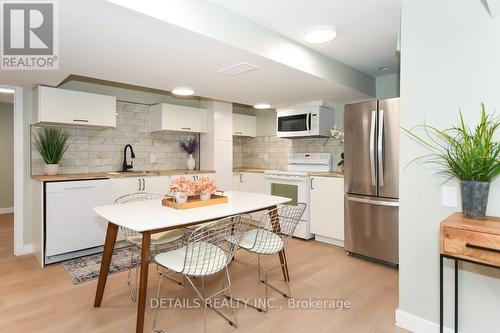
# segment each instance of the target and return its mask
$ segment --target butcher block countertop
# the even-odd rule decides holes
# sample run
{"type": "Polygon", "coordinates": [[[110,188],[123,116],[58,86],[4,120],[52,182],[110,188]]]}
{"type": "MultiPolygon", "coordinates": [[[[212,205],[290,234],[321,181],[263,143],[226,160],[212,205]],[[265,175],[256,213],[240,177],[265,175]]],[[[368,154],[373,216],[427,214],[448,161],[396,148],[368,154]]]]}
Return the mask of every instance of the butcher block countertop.
{"type": "Polygon", "coordinates": [[[258,173],[264,173],[266,169],[267,170],[269,169],[259,168],[255,168],[249,167],[251,168],[243,167],[236,167],[238,168],[233,168],[233,172],[241,172],[258,173]]]}
{"type": "Polygon", "coordinates": [[[312,172],[314,173],[309,173],[309,176],[322,177],[329,177],[342,178],[344,177],[344,173],[342,172],[312,172]]]}
{"type": "Polygon", "coordinates": [[[138,171],[120,172],[98,173],[89,173],[67,174],[63,174],[52,176],[40,175],[36,175],[32,176],[33,179],[44,182],[61,181],[67,181],[89,179],[106,179],[115,178],[138,177],[160,176],[183,175],[201,174],[210,173],[215,173],[215,170],[194,170],[172,169],[173,170],[143,171],[145,172],[138,171]]]}

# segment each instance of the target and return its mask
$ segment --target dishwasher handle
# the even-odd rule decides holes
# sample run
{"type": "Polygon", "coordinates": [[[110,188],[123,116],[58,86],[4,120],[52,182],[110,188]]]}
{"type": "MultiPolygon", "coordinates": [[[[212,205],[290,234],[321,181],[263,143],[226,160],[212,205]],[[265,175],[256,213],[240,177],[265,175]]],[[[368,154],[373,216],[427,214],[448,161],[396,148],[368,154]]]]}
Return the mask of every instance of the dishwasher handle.
{"type": "Polygon", "coordinates": [[[98,186],[94,186],[90,185],[92,186],[88,186],[72,187],[68,187],[64,188],[64,191],[82,190],[91,189],[96,189],[97,187],[98,186]]]}

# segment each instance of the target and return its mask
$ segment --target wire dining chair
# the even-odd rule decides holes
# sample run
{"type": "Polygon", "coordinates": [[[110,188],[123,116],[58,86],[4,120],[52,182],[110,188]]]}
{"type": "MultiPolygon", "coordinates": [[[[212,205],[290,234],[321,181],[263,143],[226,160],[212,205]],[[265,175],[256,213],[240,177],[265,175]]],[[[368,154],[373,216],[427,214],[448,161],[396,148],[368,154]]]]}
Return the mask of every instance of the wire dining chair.
{"type": "Polygon", "coordinates": [[[265,284],[265,301],[258,304],[263,306],[261,307],[238,298],[234,298],[229,294],[226,298],[234,300],[256,309],[260,312],[267,312],[268,308],[268,289],[270,288],[280,293],[286,298],[290,298],[290,287],[288,279],[285,279],[287,290],[288,291],[284,292],[268,282],[268,276],[270,272],[278,268],[287,269],[286,257],[282,256],[283,251],[286,247],[302,217],[307,206],[304,202],[296,205],[283,205],[277,208],[267,211],[261,219],[258,227],[245,232],[239,244],[239,247],[251,253],[257,261],[259,282],[265,284]],[[274,255],[279,254],[281,259],[283,259],[279,265],[270,268],[266,268],[261,261],[261,255],[274,255]]]}
{"type": "MultiPolygon", "coordinates": [[[[212,306],[211,299],[218,295],[222,295],[227,291],[231,296],[231,280],[227,266],[230,262],[250,222],[250,217],[245,214],[226,218],[203,225],[194,230],[182,248],[156,255],[155,260],[159,266],[165,268],[164,272],[160,271],[160,276],[157,295],[157,299],[160,300],[162,280],[173,272],[184,275],[186,279],[202,302],[204,307],[204,332],[207,332],[207,309],[211,309],[225,320],[232,326],[237,327],[236,316],[231,306],[231,319],[218,309],[212,306]],[[208,296],[194,284],[193,279],[202,278],[215,274],[224,270],[223,288],[208,296]]],[[[158,307],[156,307],[153,323],[154,332],[164,332],[163,330],[155,328],[157,319],[158,307]]]]}
{"type": "MultiPolygon", "coordinates": [[[[125,238],[129,246],[130,256],[130,264],[128,268],[128,273],[127,282],[131,295],[132,301],[136,302],[137,287],[139,280],[138,276],[139,272],[139,261],[142,244],[142,234],[130,229],[120,226],[120,230],[125,238]],[[134,265],[134,260],[136,252],[138,253],[135,263],[136,274],[135,281],[135,289],[132,285],[131,278],[131,272],[134,265]]],[[[151,246],[154,247],[155,253],[159,253],[159,246],[167,245],[168,244],[174,246],[177,242],[183,238],[185,234],[183,230],[179,229],[153,234],[151,236],[151,246]]],[[[138,192],[125,195],[120,197],[115,200],[114,204],[124,204],[134,202],[150,200],[158,200],[166,197],[164,194],[147,192],[138,192]]],[[[177,283],[182,284],[180,281],[174,280],[177,283]]]]}

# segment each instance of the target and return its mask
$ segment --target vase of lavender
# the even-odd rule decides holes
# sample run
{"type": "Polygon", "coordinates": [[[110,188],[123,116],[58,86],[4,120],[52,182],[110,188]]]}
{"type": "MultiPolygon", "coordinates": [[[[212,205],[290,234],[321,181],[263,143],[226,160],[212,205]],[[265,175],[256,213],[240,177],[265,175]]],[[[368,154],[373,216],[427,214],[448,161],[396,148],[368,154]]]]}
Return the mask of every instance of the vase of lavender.
{"type": "Polygon", "coordinates": [[[199,145],[197,140],[196,137],[192,137],[188,139],[190,140],[184,141],[179,141],[179,146],[183,151],[189,155],[186,165],[188,170],[192,170],[195,169],[196,163],[195,158],[194,160],[193,153],[195,152],[199,145]]]}

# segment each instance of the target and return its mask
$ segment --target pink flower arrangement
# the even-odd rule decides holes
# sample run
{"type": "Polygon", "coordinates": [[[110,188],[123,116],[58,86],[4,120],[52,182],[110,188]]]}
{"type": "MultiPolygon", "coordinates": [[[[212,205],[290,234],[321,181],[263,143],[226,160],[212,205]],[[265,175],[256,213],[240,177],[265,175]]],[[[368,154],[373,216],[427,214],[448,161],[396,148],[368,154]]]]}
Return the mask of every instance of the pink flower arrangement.
{"type": "Polygon", "coordinates": [[[207,177],[203,177],[195,181],[193,181],[184,177],[180,177],[170,183],[170,190],[175,193],[175,192],[179,192],[187,194],[189,196],[198,195],[206,193],[212,194],[216,192],[217,188],[216,183],[211,178],[207,177]]]}
{"type": "Polygon", "coordinates": [[[216,183],[211,178],[207,177],[203,177],[195,181],[196,192],[198,195],[206,193],[212,194],[216,192],[217,188],[216,183]]]}
{"type": "Polygon", "coordinates": [[[184,177],[180,177],[170,183],[170,190],[175,193],[176,192],[184,193],[188,195],[188,196],[195,195],[196,195],[196,187],[194,186],[194,182],[184,177]]]}

